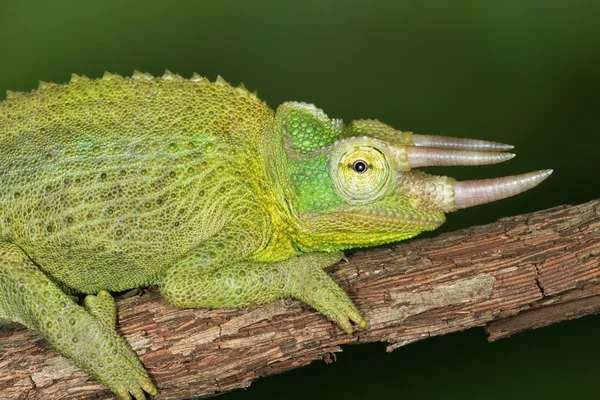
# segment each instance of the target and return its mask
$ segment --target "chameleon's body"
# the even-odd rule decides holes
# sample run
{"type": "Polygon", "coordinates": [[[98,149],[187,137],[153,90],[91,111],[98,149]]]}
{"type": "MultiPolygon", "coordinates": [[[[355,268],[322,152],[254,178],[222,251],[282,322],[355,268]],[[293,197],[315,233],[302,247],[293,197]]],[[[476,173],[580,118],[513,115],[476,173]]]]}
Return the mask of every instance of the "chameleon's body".
{"type": "Polygon", "coordinates": [[[51,85],[29,94],[15,95],[0,104],[0,317],[16,321],[37,330],[61,352],[124,398],[157,392],[133,352],[114,330],[115,306],[108,293],[157,283],[168,301],[179,307],[237,307],[267,302],[282,297],[297,297],[320,311],[351,333],[351,321],[363,327],[366,323],[348,297],[321,269],[341,259],[340,249],[398,241],[441,225],[445,212],[455,209],[452,179],[410,171],[404,147],[412,145],[412,134],[399,132],[377,121],[357,121],[345,127],[308,104],[284,103],[276,113],[244,88],[234,88],[219,78],[214,84],[196,76],[189,81],[168,73],[160,79],[137,73],[130,79],[108,74],[99,81],[76,77],[68,85],[51,85]],[[87,295],[81,307],[69,295],[87,295]],[[372,143],[385,147],[371,153],[372,143]],[[353,151],[364,164],[357,166],[353,151]]]}
{"type": "MultiPolygon", "coordinates": [[[[267,138],[273,111],[247,92],[213,84],[197,85],[176,81],[114,78],[110,80],[78,81],[69,85],[49,87],[31,94],[0,103],[0,189],[0,239],[19,245],[49,276],[62,285],[81,293],[94,294],[103,289],[118,291],[151,284],[171,265],[187,252],[218,232],[230,221],[273,203],[275,187],[258,186],[268,180],[265,160],[279,155],[267,138]]],[[[270,231],[253,217],[260,234],[256,245],[261,246],[270,231]]],[[[288,258],[288,253],[273,256],[288,258]]]]}

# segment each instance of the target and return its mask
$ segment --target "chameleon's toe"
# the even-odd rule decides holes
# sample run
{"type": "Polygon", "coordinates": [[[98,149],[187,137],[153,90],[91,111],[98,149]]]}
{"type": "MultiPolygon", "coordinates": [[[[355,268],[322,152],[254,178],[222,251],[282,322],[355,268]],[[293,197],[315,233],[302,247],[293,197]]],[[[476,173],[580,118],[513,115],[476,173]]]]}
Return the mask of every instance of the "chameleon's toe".
{"type": "Polygon", "coordinates": [[[131,371],[136,375],[129,383],[129,391],[133,396],[137,400],[145,400],[146,398],[144,391],[151,395],[155,395],[159,392],[157,390],[144,369],[135,369],[135,371],[131,371]]]}
{"type": "Polygon", "coordinates": [[[356,310],[351,310],[348,314],[349,317],[352,322],[354,322],[355,326],[357,326],[361,328],[366,328],[367,324],[365,320],[359,311],[355,309],[356,310]]]}
{"type": "Polygon", "coordinates": [[[132,395],[134,400],[146,400],[146,396],[144,391],[151,395],[155,395],[159,392],[157,390],[151,381],[147,376],[143,376],[137,379],[131,380],[128,384],[124,384],[120,386],[112,388],[115,393],[123,400],[132,400],[132,395]]]}
{"type": "Polygon", "coordinates": [[[335,313],[328,315],[331,319],[343,329],[346,333],[351,334],[355,331],[355,326],[362,328],[366,327],[366,322],[358,310],[354,305],[349,299],[345,298],[346,299],[340,299],[339,305],[340,305],[339,309],[335,313]]]}
{"type": "Polygon", "coordinates": [[[331,319],[338,325],[348,334],[352,334],[353,332],[353,327],[348,318],[342,315],[334,315],[336,316],[331,316],[331,319]]]}
{"type": "Polygon", "coordinates": [[[146,400],[146,397],[142,389],[138,387],[136,387],[131,389],[130,390],[131,394],[133,395],[136,400],[146,400]]]}
{"type": "Polygon", "coordinates": [[[149,378],[147,378],[139,381],[140,385],[143,390],[148,393],[152,395],[157,395],[158,391],[152,382],[149,378]]]}
{"type": "Polygon", "coordinates": [[[113,389],[113,392],[122,400],[132,400],[129,391],[124,387],[117,389],[113,389]]]}

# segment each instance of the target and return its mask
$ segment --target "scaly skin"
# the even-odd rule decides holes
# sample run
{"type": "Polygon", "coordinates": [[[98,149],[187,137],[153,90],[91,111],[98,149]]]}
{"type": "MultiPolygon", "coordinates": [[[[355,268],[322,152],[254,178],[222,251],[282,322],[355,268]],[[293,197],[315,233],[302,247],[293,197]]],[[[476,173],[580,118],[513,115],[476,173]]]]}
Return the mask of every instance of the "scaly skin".
{"type": "Polygon", "coordinates": [[[346,126],[311,105],[285,102],[276,113],[243,87],[234,88],[220,78],[213,83],[196,75],[189,81],[168,72],[160,79],[136,72],[131,79],[106,73],[103,79],[92,80],[74,75],[69,85],[44,84],[31,94],[11,94],[0,106],[0,316],[23,324],[41,333],[53,346],[124,399],[157,392],[134,352],[115,331],[116,311],[109,292],[156,284],[170,304],[181,307],[243,307],[291,296],[311,305],[351,334],[354,324],[364,328],[366,322],[346,294],[322,269],[343,258],[340,250],[398,241],[439,226],[454,204],[453,179],[409,171],[401,146],[412,145],[411,133],[398,131],[378,121],[355,121],[346,126]],[[86,296],[82,306],[72,300],[72,295],[86,296]]]}

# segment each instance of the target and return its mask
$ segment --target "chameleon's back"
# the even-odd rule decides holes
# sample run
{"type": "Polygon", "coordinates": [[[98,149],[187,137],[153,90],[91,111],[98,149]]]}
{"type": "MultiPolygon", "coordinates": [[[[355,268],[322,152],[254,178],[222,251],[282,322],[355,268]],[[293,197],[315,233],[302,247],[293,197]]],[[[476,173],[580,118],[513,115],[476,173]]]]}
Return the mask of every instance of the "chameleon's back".
{"type": "Polygon", "coordinates": [[[47,273],[60,283],[81,292],[95,292],[100,289],[119,290],[148,284],[175,259],[222,227],[240,199],[259,191],[249,189],[264,176],[264,150],[260,146],[272,123],[273,111],[245,89],[232,87],[219,79],[215,84],[200,78],[188,80],[168,74],[160,80],[137,73],[132,79],[108,75],[103,79],[91,81],[77,76],[69,85],[51,85],[30,94],[16,95],[0,104],[0,237],[18,245],[47,273]]]}

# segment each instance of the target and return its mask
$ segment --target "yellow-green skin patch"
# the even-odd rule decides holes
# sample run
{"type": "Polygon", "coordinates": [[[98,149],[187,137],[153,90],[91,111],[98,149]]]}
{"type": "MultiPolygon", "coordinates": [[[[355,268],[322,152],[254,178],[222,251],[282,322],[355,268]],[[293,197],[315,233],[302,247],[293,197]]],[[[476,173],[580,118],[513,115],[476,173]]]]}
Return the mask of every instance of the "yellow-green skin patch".
{"type": "Polygon", "coordinates": [[[267,181],[265,160],[270,150],[266,138],[274,112],[244,90],[200,82],[113,78],[109,80],[81,81],[64,86],[51,87],[0,104],[0,234],[2,239],[18,245],[55,281],[78,292],[95,293],[102,289],[116,291],[151,284],[181,256],[221,230],[228,220],[249,208],[264,207],[266,192],[258,183],[267,181]]]}
{"type": "Polygon", "coordinates": [[[195,75],[190,81],[167,72],[161,79],[138,73],[127,79],[107,73],[103,79],[91,80],[75,76],[68,85],[41,84],[41,89],[28,94],[14,95],[0,104],[0,317],[16,321],[40,332],[56,348],[125,399],[157,392],[134,353],[115,330],[115,305],[109,293],[157,283],[166,299],[178,307],[240,307],[268,302],[281,297],[293,297],[308,303],[351,333],[353,323],[365,327],[365,321],[342,289],[322,269],[342,259],[341,249],[397,241],[442,224],[444,217],[433,200],[443,192],[445,179],[408,172],[398,175],[384,149],[378,149],[375,174],[354,180],[347,157],[355,153],[369,161],[379,143],[410,143],[410,133],[402,133],[376,121],[356,121],[345,128],[340,121],[329,119],[322,111],[304,103],[285,103],[276,112],[244,88],[234,88],[219,78],[214,84],[195,75]],[[348,153],[343,146],[349,146],[371,130],[374,134],[348,153]],[[376,185],[377,197],[369,200],[369,185],[376,185]],[[70,295],[87,295],[80,306],[70,295]]]}

